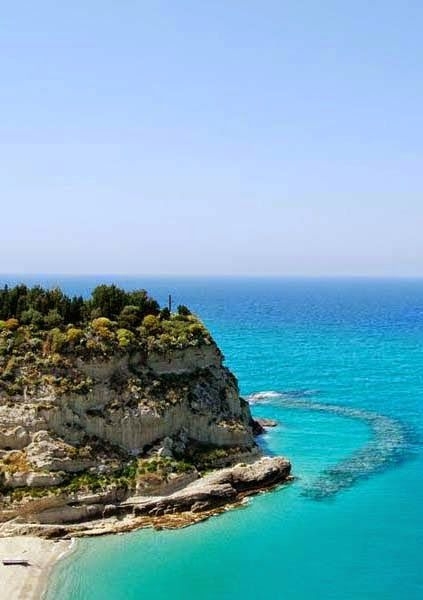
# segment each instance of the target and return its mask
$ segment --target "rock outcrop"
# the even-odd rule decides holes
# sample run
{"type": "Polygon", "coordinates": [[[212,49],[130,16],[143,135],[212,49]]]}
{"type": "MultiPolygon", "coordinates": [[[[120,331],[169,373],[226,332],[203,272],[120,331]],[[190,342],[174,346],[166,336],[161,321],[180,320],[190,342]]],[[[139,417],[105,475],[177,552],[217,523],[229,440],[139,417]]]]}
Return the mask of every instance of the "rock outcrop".
{"type": "Polygon", "coordinates": [[[245,497],[290,480],[291,465],[288,460],[278,457],[263,457],[249,464],[240,464],[211,473],[188,483],[181,490],[152,497],[144,496],[131,496],[124,498],[115,492],[106,494],[76,495],[67,499],[57,499],[53,502],[32,501],[33,507],[27,505],[25,513],[14,513],[12,522],[2,525],[4,535],[13,535],[32,533],[47,537],[63,537],[69,535],[95,535],[117,531],[126,531],[140,527],[153,526],[158,528],[186,526],[215,514],[228,505],[237,505],[245,497]]]}
{"type": "Polygon", "coordinates": [[[223,504],[236,501],[240,496],[269,488],[280,483],[287,481],[290,475],[291,466],[288,460],[278,457],[264,457],[250,464],[240,464],[220,470],[194,482],[183,489],[168,496],[147,500],[143,499],[139,500],[131,499],[130,503],[134,508],[134,514],[160,515],[183,511],[199,512],[212,509],[223,504]]]}
{"type": "Polygon", "coordinates": [[[154,517],[182,512],[193,514],[210,511],[225,504],[237,502],[242,496],[287,481],[290,471],[290,462],[279,458],[261,458],[253,436],[263,430],[252,419],[248,404],[240,397],[236,379],[224,365],[222,354],[210,338],[203,343],[165,352],[134,351],[85,361],[79,356],[68,358],[72,367],[71,373],[52,370],[50,379],[44,376],[43,385],[13,398],[0,395],[0,521],[14,520],[44,525],[80,523],[122,514],[154,517]],[[56,384],[66,377],[83,381],[85,387],[58,393],[56,384]],[[204,477],[202,471],[232,465],[204,477]],[[233,465],[241,461],[251,463],[233,465]]]}

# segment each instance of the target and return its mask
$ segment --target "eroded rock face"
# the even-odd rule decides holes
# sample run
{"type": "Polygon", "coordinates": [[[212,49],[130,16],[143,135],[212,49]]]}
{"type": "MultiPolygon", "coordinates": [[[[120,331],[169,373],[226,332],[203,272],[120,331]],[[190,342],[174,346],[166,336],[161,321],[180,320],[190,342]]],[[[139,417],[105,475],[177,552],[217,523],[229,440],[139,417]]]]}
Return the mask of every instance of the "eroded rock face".
{"type": "Polygon", "coordinates": [[[95,456],[85,457],[74,457],[78,454],[74,447],[61,441],[56,438],[52,438],[50,434],[46,431],[39,431],[32,435],[32,441],[26,448],[26,457],[30,465],[42,471],[64,471],[70,473],[76,473],[84,471],[96,464],[96,460],[95,456]]]}
{"type": "Polygon", "coordinates": [[[17,471],[12,473],[6,472],[4,475],[4,486],[12,488],[27,487],[42,488],[55,486],[61,484],[64,478],[62,473],[48,473],[29,471],[25,471],[21,472],[17,471]]]}
{"type": "MultiPolygon", "coordinates": [[[[222,364],[222,357],[215,345],[201,349],[195,348],[182,350],[174,357],[154,355],[147,360],[146,364],[130,364],[129,358],[97,364],[85,364],[82,369],[93,378],[93,389],[85,395],[73,394],[44,398],[39,403],[25,404],[6,411],[8,420],[13,419],[16,425],[14,430],[8,428],[0,439],[0,447],[22,448],[29,444],[37,443],[37,449],[32,455],[49,455],[51,460],[54,452],[50,442],[33,440],[34,434],[41,429],[47,430],[71,444],[80,444],[85,435],[95,436],[134,454],[142,452],[144,447],[166,437],[173,437],[184,428],[189,438],[202,443],[223,446],[253,446],[253,441],[248,404],[240,399],[235,378],[222,364]],[[133,380],[133,394],[129,387],[133,380]],[[117,380],[123,392],[115,385],[117,380]]],[[[61,457],[56,454],[56,466],[62,468],[58,463],[61,457]]],[[[0,410],[0,424],[3,415],[0,410]]]]}
{"type": "Polygon", "coordinates": [[[151,353],[147,358],[147,367],[158,375],[191,373],[196,370],[201,369],[220,368],[222,364],[222,355],[216,345],[212,344],[198,347],[187,348],[180,350],[175,350],[166,354],[151,353]]]}
{"type": "Polygon", "coordinates": [[[7,449],[22,449],[29,443],[30,439],[28,432],[25,428],[20,426],[10,428],[0,429],[0,448],[7,449]]]}
{"type": "Polygon", "coordinates": [[[138,456],[156,444],[162,446],[159,455],[171,458],[173,451],[182,456],[185,446],[195,443],[224,447],[253,448],[254,441],[248,404],[240,398],[236,379],[223,364],[222,354],[213,342],[199,347],[191,347],[161,355],[155,352],[150,355],[135,353],[101,361],[84,362],[79,358],[75,358],[75,366],[93,381],[91,387],[86,393],[57,393],[46,387],[41,397],[28,400],[25,396],[11,402],[0,398],[0,457],[3,461],[3,484],[10,488],[34,486],[45,487],[55,485],[63,480],[62,474],[75,474],[87,471],[101,473],[116,469],[116,465],[108,465],[108,448],[117,448],[128,456],[138,456]],[[99,455],[90,445],[90,440],[97,440],[97,445],[104,443],[104,455],[101,463],[99,455]],[[20,451],[21,455],[10,455],[10,451],[20,451]]]}

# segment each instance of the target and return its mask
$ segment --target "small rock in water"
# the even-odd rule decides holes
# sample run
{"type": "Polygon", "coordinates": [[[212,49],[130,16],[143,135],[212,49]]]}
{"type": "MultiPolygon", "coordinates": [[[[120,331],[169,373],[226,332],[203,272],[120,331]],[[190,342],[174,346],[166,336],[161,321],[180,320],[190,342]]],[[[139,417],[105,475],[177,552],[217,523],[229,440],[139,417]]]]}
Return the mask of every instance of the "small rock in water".
{"type": "Polygon", "coordinates": [[[274,427],[278,425],[278,423],[277,421],[273,419],[263,418],[258,418],[260,419],[256,419],[262,427],[266,428],[269,427],[274,427]]]}

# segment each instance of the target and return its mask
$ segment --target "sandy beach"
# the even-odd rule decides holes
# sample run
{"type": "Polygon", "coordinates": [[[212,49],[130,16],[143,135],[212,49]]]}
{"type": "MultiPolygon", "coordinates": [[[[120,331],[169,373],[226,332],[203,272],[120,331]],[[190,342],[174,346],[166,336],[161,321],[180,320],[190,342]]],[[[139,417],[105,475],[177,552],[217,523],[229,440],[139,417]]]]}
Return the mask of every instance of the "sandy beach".
{"type": "Polygon", "coordinates": [[[40,600],[45,590],[48,577],[53,566],[64,554],[70,550],[71,541],[51,541],[35,537],[23,536],[0,538],[0,569],[1,597],[10,600],[40,600]],[[28,566],[6,566],[1,562],[5,558],[24,558],[29,562],[28,566]]]}

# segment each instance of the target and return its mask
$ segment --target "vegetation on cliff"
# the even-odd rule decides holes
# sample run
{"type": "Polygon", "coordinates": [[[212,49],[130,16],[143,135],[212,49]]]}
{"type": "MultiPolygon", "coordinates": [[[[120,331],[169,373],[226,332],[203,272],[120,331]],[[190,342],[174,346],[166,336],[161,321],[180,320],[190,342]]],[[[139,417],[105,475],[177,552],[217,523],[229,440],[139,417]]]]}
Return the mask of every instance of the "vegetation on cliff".
{"type": "Polygon", "coordinates": [[[161,309],[158,303],[143,290],[127,292],[113,285],[100,285],[94,289],[90,298],[85,300],[81,297],[68,297],[59,289],[46,290],[38,286],[29,288],[23,284],[10,288],[6,285],[0,292],[0,393],[12,397],[22,394],[37,395],[47,386],[53,386],[58,393],[75,392],[85,394],[90,388],[90,380],[74,367],[74,359],[106,358],[136,351],[165,353],[172,350],[210,343],[210,335],[201,322],[184,306],[180,306],[177,313],[170,313],[168,308],[161,309]]]}

